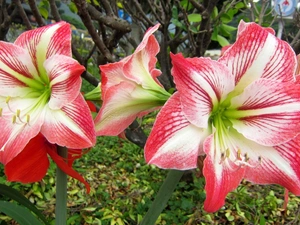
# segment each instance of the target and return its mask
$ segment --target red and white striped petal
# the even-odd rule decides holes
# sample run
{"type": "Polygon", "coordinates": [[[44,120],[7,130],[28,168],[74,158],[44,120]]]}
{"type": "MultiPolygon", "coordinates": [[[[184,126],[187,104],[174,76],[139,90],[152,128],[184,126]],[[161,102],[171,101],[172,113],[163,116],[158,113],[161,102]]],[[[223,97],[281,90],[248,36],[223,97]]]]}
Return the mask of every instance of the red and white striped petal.
{"type": "Polygon", "coordinates": [[[38,80],[39,78],[37,71],[35,67],[32,62],[31,58],[27,51],[21,48],[10,43],[4,42],[0,42],[0,53],[1,51],[0,58],[0,95],[5,96],[9,96],[13,97],[18,96],[23,96],[27,94],[32,91],[28,86],[29,83],[35,84],[39,81],[32,80],[34,79],[38,80]]]}
{"type": "Polygon", "coordinates": [[[131,82],[123,82],[118,85],[116,85],[107,90],[105,96],[103,100],[103,104],[100,111],[95,119],[96,135],[103,135],[114,136],[118,135],[126,129],[137,117],[145,115],[149,112],[154,110],[161,106],[161,102],[160,99],[152,95],[146,90],[138,86],[131,82]]]}
{"type": "Polygon", "coordinates": [[[55,144],[69,148],[87,148],[93,146],[95,143],[95,132],[93,120],[87,104],[80,93],[75,100],[67,105],[61,108],[61,110],[53,110],[46,106],[45,107],[45,118],[44,123],[41,129],[41,133],[45,136],[50,143],[55,144]]]}
{"type": "Polygon", "coordinates": [[[199,127],[207,128],[209,117],[214,108],[218,106],[219,102],[226,98],[227,94],[234,89],[234,77],[223,64],[219,63],[208,58],[184,58],[181,54],[171,55],[173,67],[172,72],[176,85],[181,97],[181,102],[183,106],[183,111],[188,120],[195,125],[199,127]]]}
{"type": "Polygon", "coordinates": [[[247,138],[263,145],[267,145],[271,146],[280,144],[294,138],[300,131],[300,86],[293,83],[285,82],[279,82],[266,79],[261,79],[256,81],[247,87],[241,95],[237,96],[232,99],[230,108],[234,108],[231,115],[230,111],[225,113],[231,121],[234,127],[247,138]],[[234,119],[235,115],[239,118],[234,119]]]}
{"type": "Polygon", "coordinates": [[[22,33],[17,39],[14,44],[19,46],[27,50],[31,57],[34,64],[38,70],[43,79],[46,79],[45,75],[45,71],[43,67],[43,64],[45,60],[56,54],[61,55],[72,57],[71,48],[71,33],[70,24],[62,21],[57,23],[42,27],[22,33]]]}
{"type": "Polygon", "coordinates": [[[218,140],[215,139],[214,134],[211,134],[205,141],[203,147],[206,157],[204,161],[203,174],[205,178],[206,183],[205,187],[206,195],[206,199],[204,203],[204,207],[205,211],[210,212],[214,212],[220,209],[224,205],[226,196],[228,193],[237,188],[241,181],[244,175],[245,168],[237,166],[230,162],[230,167],[228,167],[228,163],[222,162],[221,155],[221,149],[218,149],[218,140]]]}
{"type": "Polygon", "coordinates": [[[72,102],[78,95],[80,91],[81,85],[81,74],[86,69],[82,66],[75,60],[70,57],[62,55],[54,55],[45,61],[44,66],[50,79],[51,97],[49,101],[49,107],[52,109],[59,109],[68,103],[72,102]]]}
{"type": "Polygon", "coordinates": [[[277,38],[267,30],[254,23],[247,23],[241,22],[239,26],[239,34],[236,41],[229,50],[225,52],[223,56],[219,60],[219,62],[224,63],[231,71],[235,76],[236,90],[235,88],[236,93],[240,93],[247,86],[254,81],[260,78],[265,78],[280,81],[294,81],[294,74],[296,67],[296,56],[289,44],[277,38]]]}
{"type": "Polygon", "coordinates": [[[3,151],[3,153],[0,157],[0,162],[6,164],[22,151],[31,138],[35,137],[39,132],[41,128],[43,122],[44,114],[43,110],[44,106],[40,101],[42,97],[41,98],[33,99],[13,98],[8,101],[8,103],[1,103],[0,107],[2,106],[2,115],[0,118],[1,135],[0,136],[0,151],[3,151]],[[4,108],[3,104],[6,104],[4,108]]]}
{"type": "Polygon", "coordinates": [[[148,138],[145,148],[145,158],[147,163],[156,165],[161,168],[168,169],[188,170],[197,167],[197,162],[198,156],[202,149],[202,144],[204,140],[208,135],[208,130],[201,128],[199,128],[189,122],[182,111],[182,107],[180,103],[180,96],[178,92],[169,99],[158,115],[149,137],[148,138]]]}
{"type": "Polygon", "coordinates": [[[120,62],[110,63],[99,66],[101,73],[101,89],[102,99],[106,98],[105,97],[106,91],[111,87],[120,83],[124,81],[129,81],[124,75],[123,70],[124,62],[122,61],[118,61],[120,62]]]}
{"type": "Polygon", "coordinates": [[[127,78],[141,85],[145,88],[152,88],[160,84],[156,77],[160,75],[161,71],[155,68],[157,60],[156,56],[160,48],[158,43],[154,35],[151,35],[159,28],[159,24],[158,24],[148,29],[142,41],[135,51],[131,56],[127,58],[126,62],[124,64],[124,73],[127,78]]]}
{"type": "Polygon", "coordinates": [[[254,183],[263,184],[278,184],[286,188],[294,194],[296,195],[300,195],[300,166],[299,168],[300,160],[300,134],[297,137],[281,145],[272,147],[254,148],[252,150],[256,155],[260,155],[262,158],[260,165],[252,168],[250,167],[246,169],[245,175],[245,179],[254,183]]]}
{"type": "MultiPolygon", "coordinates": [[[[49,166],[49,162],[47,152],[50,149],[56,148],[56,146],[49,144],[45,138],[39,134],[37,136],[31,139],[24,149],[15,157],[5,165],[5,172],[8,181],[16,181],[24,183],[28,183],[35,182],[39,181],[45,176],[49,166]]],[[[0,152],[0,155],[4,153],[0,152]]]]}

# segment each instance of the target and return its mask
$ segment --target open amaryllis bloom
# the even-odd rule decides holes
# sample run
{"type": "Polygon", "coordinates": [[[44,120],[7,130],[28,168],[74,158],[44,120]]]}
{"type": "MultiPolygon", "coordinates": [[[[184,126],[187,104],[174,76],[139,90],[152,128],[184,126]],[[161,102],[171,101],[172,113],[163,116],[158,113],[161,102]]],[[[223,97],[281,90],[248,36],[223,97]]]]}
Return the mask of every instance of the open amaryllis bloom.
{"type": "Polygon", "coordinates": [[[160,112],[155,123],[145,147],[145,157],[147,162],[165,168],[184,170],[197,168],[197,159],[199,155],[206,154],[203,171],[206,181],[205,189],[207,196],[204,205],[205,211],[213,212],[219,209],[224,203],[226,195],[238,186],[243,178],[249,181],[260,184],[279,184],[287,188],[296,195],[300,195],[300,125],[300,87],[295,81],[296,57],[292,49],[287,43],[276,38],[272,30],[263,28],[253,23],[246,23],[242,21],[239,26],[237,40],[224,54],[217,62],[207,58],[185,58],[180,54],[172,55],[173,75],[178,90],[167,102],[160,112]]]}
{"type": "MultiPolygon", "coordinates": [[[[85,70],[76,60],[72,59],[71,50],[71,32],[70,25],[64,22],[54,24],[26,32],[20,35],[14,43],[0,42],[0,125],[1,129],[0,142],[0,161],[6,165],[22,152],[32,138],[36,137],[39,133],[43,135],[49,143],[69,148],[78,149],[87,148],[93,146],[95,142],[95,132],[93,120],[88,106],[80,92],[81,80],[80,74],[85,70]]],[[[32,151],[38,151],[33,148],[32,151]]]]}
{"type": "Polygon", "coordinates": [[[133,54],[125,58],[118,62],[100,66],[102,78],[102,96],[103,104],[95,120],[96,132],[97,135],[110,135],[114,136],[119,134],[125,130],[137,117],[140,117],[162,106],[171,95],[166,91],[164,89],[157,79],[161,72],[155,68],[156,62],[157,62],[156,55],[159,51],[159,45],[153,34],[158,28],[159,24],[157,25],[147,30],[147,31],[142,41],[133,54]]]}

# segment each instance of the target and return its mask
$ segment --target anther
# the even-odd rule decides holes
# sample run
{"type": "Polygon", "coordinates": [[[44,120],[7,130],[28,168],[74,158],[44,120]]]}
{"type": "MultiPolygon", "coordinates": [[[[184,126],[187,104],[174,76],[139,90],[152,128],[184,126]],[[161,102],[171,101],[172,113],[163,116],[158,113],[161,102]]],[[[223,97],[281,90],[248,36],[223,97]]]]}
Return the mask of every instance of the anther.
{"type": "Polygon", "coordinates": [[[2,117],[2,114],[3,108],[0,108],[0,117],[2,117]]]}
{"type": "Polygon", "coordinates": [[[262,157],[260,156],[258,156],[258,160],[260,164],[262,161],[262,157]]]}
{"type": "Polygon", "coordinates": [[[20,115],[20,109],[17,109],[16,114],[16,115],[19,119],[20,115]]]}
{"type": "Polygon", "coordinates": [[[9,96],[7,96],[5,101],[6,103],[6,104],[10,101],[11,97],[9,96]]]}
{"type": "Polygon", "coordinates": [[[238,149],[237,154],[237,158],[238,160],[242,160],[241,155],[241,151],[242,150],[238,149]]]}
{"type": "Polygon", "coordinates": [[[30,119],[30,115],[28,113],[26,116],[26,122],[29,123],[30,119]]]}
{"type": "Polygon", "coordinates": [[[226,150],[226,158],[229,158],[230,154],[230,151],[228,147],[226,150]]]}
{"type": "Polygon", "coordinates": [[[245,162],[248,162],[250,158],[249,158],[247,153],[244,154],[245,162]]]}
{"type": "Polygon", "coordinates": [[[16,122],[16,117],[17,119],[16,115],[13,115],[12,122],[14,125],[16,122]]]}

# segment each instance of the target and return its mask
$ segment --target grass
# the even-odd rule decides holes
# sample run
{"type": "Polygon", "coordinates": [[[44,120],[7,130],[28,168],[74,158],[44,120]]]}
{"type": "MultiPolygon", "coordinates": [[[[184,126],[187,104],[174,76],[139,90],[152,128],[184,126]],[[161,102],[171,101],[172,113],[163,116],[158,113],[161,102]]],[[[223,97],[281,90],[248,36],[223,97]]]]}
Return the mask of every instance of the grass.
{"type": "MultiPolygon", "coordinates": [[[[99,224],[104,225],[119,224],[138,224],[149,207],[168,171],[161,170],[153,166],[144,164],[143,150],[127,141],[114,137],[100,137],[95,148],[75,163],[74,167],[87,179],[91,186],[91,193],[87,194],[82,184],[73,179],[69,179],[68,190],[69,197],[68,201],[69,215],[68,224],[99,224]]],[[[166,208],[158,219],[157,224],[177,225],[216,224],[296,224],[299,216],[299,198],[290,194],[290,200],[286,211],[283,207],[283,188],[273,185],[265,186],[253,185],[244,181],[236,190],[228,195],[225,206],[218,212],[211,214],[204,212],[202,207],[205,199],[205,193],[203,189],[205,181],[200,175],[199,171],[195,170],[185,176],[176,189],[166,208]]],[[[18,183],[10,183],[13,187],[19,190],[35,204],[52,221],[54,217],[55,193],[54,175],[55,165],[51,164],[48,174],[40,183],[22,185],[18,183]]],[[[5,178],[1,178],[0,183],[6,183],[5,178]]],[[[10,220],[3,215],[0,219],[10,220]]]]}

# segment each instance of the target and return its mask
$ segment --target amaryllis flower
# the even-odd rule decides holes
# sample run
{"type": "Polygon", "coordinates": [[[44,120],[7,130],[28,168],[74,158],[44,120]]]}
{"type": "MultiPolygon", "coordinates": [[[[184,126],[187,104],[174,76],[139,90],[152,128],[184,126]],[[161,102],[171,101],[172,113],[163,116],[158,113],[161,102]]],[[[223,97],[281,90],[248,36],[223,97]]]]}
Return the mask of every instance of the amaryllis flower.
{"type": "Polygon", "coordinates": [[[173,75],[178,91],[170,98],[162,109],[158,116],[145,148],[145,157],[147,162],[163,168],[186,170],[197,167],[197,159],[199,155],[206,154],[203,171],[206,181],[205,189],[207,196],[204,206],[205,211],[213,212],[219,209],[224,203],[227,193],[236,188],[244,177],[248,181],[260,184],[279,184],[285,187],[295,194],[300,195],[300,127],[300,86],[295,83],[296,56],[291,48],[287,43],[276,38],[272,30],[263,28],[253,23],[246,23],[242,21],[239,26],[237,40],[224,54],[217,62],[207,58],[185,58],[180,54],[172,55],[173,75]]]}
{"type": "Polygon", "coordinates": [[[133,54],[125,58],[118,62],[100,66],[102,78],[102,97],[103,103],[99,113],[95,119],[96,133],[98,135],[118,135],[123,131],[138,117],[140,117],[154,110],[163,105],[170,96],[170,95],[161,85],[156,77],[162,73],[155,67],[157,60],[155,56],[159,51],[159,45],[153,34],[158,29],[159,25],[158,23],[157,25],[147,30],[147,31],[142,41],[133,54]]]}
{"type": "MultiPolygon", "coordinates": [[[[49,143],[76,149],[88,148],[94,145],[95,141],[95,133],[93,120],[88,106],[80,92],[81,82],[80,74],[85,70],[76,60],[72,59],[71,48],[71,34],[70,25],[64,22],[54,24],[43,27],[21,34],[14,43],[0,42],[0,125],[1,129],[0,140],[0,161],[6,165],[21,153],[28,144],[31,139],[35,137],[40,133],[49,143]]],[[[39,149],[31,148],[32,154],[39,149]]]]}

